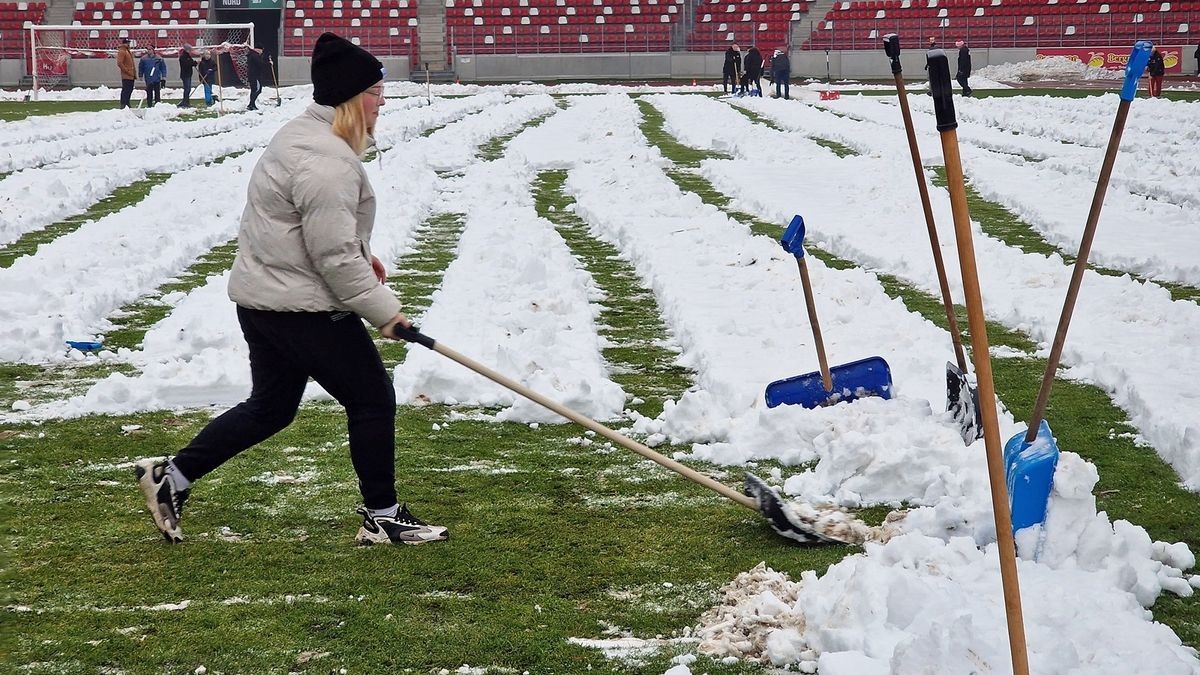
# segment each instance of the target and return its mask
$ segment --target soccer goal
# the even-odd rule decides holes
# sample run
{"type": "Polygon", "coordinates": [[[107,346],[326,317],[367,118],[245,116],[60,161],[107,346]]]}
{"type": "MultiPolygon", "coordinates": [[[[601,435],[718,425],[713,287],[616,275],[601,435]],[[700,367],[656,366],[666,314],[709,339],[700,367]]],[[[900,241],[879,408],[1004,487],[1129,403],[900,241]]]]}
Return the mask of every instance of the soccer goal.
{"type": "Polygon", "coordinates": [[[213,55],[228,54],[239,79],[246,79],[246,54],[254,44],[254,25],[250,23],[234,24],[169,24],[91,25],[32,25],[28,26],[33,84],[33,97],[36,101],[39,88],[61,86],[70,82],[70,66],[73,58],[115,58],[121,39],[128,39],[136,59],[152,46],[164,57],[177,57],[183,49],[195,54],[206,51],[213,55]]]}

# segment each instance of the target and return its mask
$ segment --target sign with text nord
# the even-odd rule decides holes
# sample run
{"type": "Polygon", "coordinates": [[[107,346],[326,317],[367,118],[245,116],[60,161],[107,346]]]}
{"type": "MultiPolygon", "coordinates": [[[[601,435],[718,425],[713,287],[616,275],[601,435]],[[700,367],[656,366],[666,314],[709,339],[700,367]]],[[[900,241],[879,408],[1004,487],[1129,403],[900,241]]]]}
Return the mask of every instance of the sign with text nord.
{"type": "Polygon", "coordinates": [[[258,10],[281,9],[283,5],[282,0],[215,0],[215,8],[225,10],[258,10]]]}

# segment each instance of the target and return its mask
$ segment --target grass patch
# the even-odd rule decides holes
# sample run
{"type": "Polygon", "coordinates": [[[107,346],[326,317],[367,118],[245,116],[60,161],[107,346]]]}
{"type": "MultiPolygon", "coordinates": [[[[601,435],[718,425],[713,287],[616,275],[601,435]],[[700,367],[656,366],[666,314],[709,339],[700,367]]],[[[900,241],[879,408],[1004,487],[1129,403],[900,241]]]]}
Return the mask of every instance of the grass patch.
{"type": "MultiPolygon", "coordinates": [[[[819,145],[828,149],[839,157],[857,156],[859,153],[842,143],[810,134],[801,132],[806,137],[819,145]]],[[[731,106],[752,121],[778,131],[785,132],[787,131],[770,119],[737,105],[731,106]]]]}
{"type": "Polygon", "coordinates": [[[0,250],[0,268],[10,267],[18,258],[35,253],[40,246],[76,230],[85,223],[98,220],[144,199],[151,189],[167,180],[173,174],[165,173],[149,173],[146,178],[118,188],[82,213],[68,218],[38,230],[27,233],[0,250]]]}
{"type": "Polygon", "coordinates": [[[500,158],[503,154],[509,142],[514,138],[525,130],[539,125],[551,116],[554,113],[548,113],[536,117],[528,121],[520,128],[510,133],[495,137],[480,145],[478,152],[478,156],[485,161],[492,161],[500,158]]]}
{"type": "MultiPolygon", "coordinates": [[[[1044,239],[1036,230],[1013,213],[999,204],[985,199],[968,183],[966,187],[967,200],[972,217],[979,222],[985,233],[1002,241],[1007,245],[1031,254],[1050,255],[1059,254],[1067,265],[1073,265],[1077,257],[1060,249],[1044,239]]],[[[1143,282],[1151,283],[1167,288],[1173,300],[1186,300],[1200,303],[1200,288],[1179,283],[1155,280],[1135,273],[1099,266],[1089,261],[1089,268],[1100,274],[1117,277],[1128,275],[1143,282]]],[[[935,175],[933,179],[934,185],[944,188],[948,185],[944,166],[933,167],[935,175]]]]}
{"type": "Polygon", "coordinates": [[[616,247],[591,236],[585,223],[569,209],[575,200],[562,192],[568,173],[564,170],[542,171],[533,185],[538,215],[552,222],[572,251],[605,294],[599,319],[600,333],[611,345],[603,350],[604,357],[613,367],[612,379],[636,399],[628,407],[652,418],[662,412],[664,398],[677,398],[692,384],[690,373],[675,363],[676,354],[663,346],[667,333],[652,292],[640,284],[635,269],[621,258],[616,247]]]}
{"type": "MultiPolygon", "coordinates": [[[[397,262],[396,269],[388,280],[388,285],[402,300],[404,313],[415,322],[429,308],[432,294],[440,285],[446,269],[454,259],[459,238],[465,223],[465,215],[456,213],[444,213],[431,216],[418,227],[413,251],[401,257],[397,262]]],[[[377,343],[386,366],[390,369],[404,360],[408,343],[379,339],[377,343]]]]}
{"type": "Polygon", "coordinates": [[[696,167],[705,159],[729,159],[728,155],[693,148],[680,143],[664,129],[664,119],[661,113],[650,103],[639,98],[636,103],[642,115],[641,130],[651,144],[656,145],[664,154],[672,159],[678,166],[689,167],[696,167]]]}
{"type": "MultiPolygon", "coordinates": [[[[1177,473],[1150,448],[1137,445],[1135,431],[1124,411],[1119,409],[1101,388],[1058,377],[1046,416],[1062,449],[1078,453],[1098,467],[1100,479],[1095,489],[1098,510],[1106,511],[1111,518],[1128,520],[1145,528],[1152,538],[1169,542],[1184,541],[1194,550],[1200,548],[1200,532],[1193,523],[1200,522],[1200,496],[1181,487],[1177,473]]],[[[1046,365],[1045,358],[992,358],[995,388],[1000,399],[1018,420],[1029,418],[1046,365]]],[[[734,219],[748,225],[755,234],[776,238],[782,235],[784,227],[729,208],[729,198],[715,190],[702,176],[674,170],[668,174],[684,189],[695,192],[705,201],[722,209],[734,219]]],[[[1155,618],[1172,627],[1185,644],[1200,646],[1200,603],[1196,598],[1182,599],[1167,594],[1154,607],[1155,618]]],[[[910,309],[943,328],[948,328],[941,300],[910,285],[896,277],[875,272],[887,295],[901,300],[910,309]]],[[[987,327],[990,346],[1007,346],[1026,353],[1035,352],[1036,344],[1026,335],[989,320],[987,327]]],[[[841,269],[858,266],[808,243],[805,250],[829,266],[841,269]]],[[[965,307],[955,306],[960,329],[967,331],[965,307]]],[[[947,360],[952,359],[950,344],[946,345],[947,360]]],[[[972,216],[980,217],[972,203],[972,216]]],[[[660,147],[668,158],[671,150],[660,147]]],[[[969,344],[969,333],[963,341],[969,344]]]]}
{"type": "Polygon", "coordinates": [[[102,337],[106,348],[114,350],[121,347],[139,349],[146,332],[170,313],[174,306],[162,302],[162,298],[168,294],[178,292],[187,293],[205,284],[210,276],[222,274],[231,268],[236,255],[237,241],[233,239],[219,246],[212,248],[174,279],[162,285],[152,293],[118,310],[112,320],[115,327],[102,337]]]}

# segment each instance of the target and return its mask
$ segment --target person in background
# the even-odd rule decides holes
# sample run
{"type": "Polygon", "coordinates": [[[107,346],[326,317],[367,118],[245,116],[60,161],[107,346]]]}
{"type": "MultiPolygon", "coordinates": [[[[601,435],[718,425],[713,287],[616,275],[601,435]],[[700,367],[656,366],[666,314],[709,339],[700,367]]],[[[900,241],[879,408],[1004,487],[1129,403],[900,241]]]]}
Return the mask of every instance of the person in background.
{"type": "Polygon", "coordinates": [[[137,76],[135,61],[130,48],[130,42],[128,38],[121,38],[116,57],[121,79],[120,109],[129,108],[131,97],[137,76]]]}
{"type": "Polygon", "coordinates": [[[180,72],[180,77],[183,89],[183,94],[182,101],[179,105],[180,108],[189,108],[192,89],[191,85],[193,72],[196,63],[186,46],[180,50],[179,60],[180,72]]]}
{"type": "Polygon", "coordinates": [[[247,78],[249,82],[250,90],[250,96],[248,110],[257,110],[256,101],[262,90],[262,79],[267,65],[263,55],[263,51],[262,47],[253,47],[247,55],[247,78]]]}
{"type": "Polygon", "coordinates": [[[156,54],[156,47],[151,46],[141,58],[138,65],[138,76],[142,78],[146,89],[146,101],[147,107],[152,107],[161,100],[161,84],[165,76],[165,62],[156,54]]]}
{"type": "Polygon", "coordinates": [[[966,45],[964,41],[960,40],[954,44],[959,49],[958,56],[958,68],[956,76],[956,80],[962,89],[963,96],[970,97],[973,91],[968,84],[968,79],[971,73],[972,67],[969,49],[966,45]]]}
{"type": "Polygon", "coordinates": [[[210,52],[204,51],[198,66],[198,71],[201,83],[203,87],[205,102],[206,106],[213,106],[213,98],[212,87],[215,81],[217,74],[217,67],[215,62],[211,57],[210,52]]]}
{"type": "Polygon", "coordinates": [[[740,75],[742,68],[742,57],[738,45],[735,43],[726,49],[724,57],[723,72],[723,89],[724,93],[729,93],[729,86],[732,82],[736,94],[740,75]]]}
{"type": "Polygon", "coordinates": [[[748,92],[750,95],[762,97],[762,92],[761,79],[763,71],[763,58],[756,46],[751,46],[744,59],[747,87],[752,84],[755,90],[748,92]]]}
{"type": "Polygon", "coordinates": [[[774,50],[771,65],[776,92],[772,98],[779,98],[790,99],[790,59],[785,48],[774,50]]]}
{"type": "Polygon", "coordinates": [[[1196,49],[1194,53],[1194,57],[1197,62],[1196,71],[1196,75],[1200,77],[1200,43],[1198,43],[1196,49]]]}
{"type": "MultiPolygon", "coordinates": [[[[294,419],[310,376],[345,408],[348,422],[349,453],[364,506],[356,510],[363,520],[355,540],[361,544],[420,544],[448,539],[447,527],[425,524],[398,502],[395,475],[396,391],[364,320],[387,339],[402,339],[395,329],[411,327],[399,300],[386,284],[386,266],[369,250],[377,202],[361,158],[371,144],[380,108],[384,105],[382,63],[368,52],[329,32],[316,41],[311,61],[314,103],[275,134],[251,173],[228,287],[248,349],[252,388],[248,399],[214,419],[171,459],[146,458],[136,462],[133,471],[157,529],[170,544],[183,540],[179,522],[192,485],[236,456],[286,428],[294,419]]],[[[241,458],[252,466],[264,460],[260,454],[241,458]]],[[[266,527],[285,527],[276,521],[266,527]]]]}
{"type": "Polygon", "coordinates": [[[930,36],[928,39],[927,50],[931,50],[937,48],[936,37],[930,36]]]}
{"type": "Polygon", "coordinates": [[[1147,65],[1147,70],[1149,77],[1149,96],[1155,98],[1161,97],[1163,80],[1165,73],[1165,68],[1164,57],[1157,47],[1154,47],[1147,65]]]}

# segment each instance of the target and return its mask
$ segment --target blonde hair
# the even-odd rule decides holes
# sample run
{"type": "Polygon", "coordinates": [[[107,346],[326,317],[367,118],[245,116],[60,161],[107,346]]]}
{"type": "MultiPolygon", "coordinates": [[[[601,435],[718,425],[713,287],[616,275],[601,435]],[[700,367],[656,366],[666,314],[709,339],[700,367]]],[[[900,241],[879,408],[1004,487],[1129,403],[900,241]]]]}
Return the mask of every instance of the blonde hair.
{"type": "Polygon", "coordinates": [[[374,130],[368,128],[363,110],[362,99],[364,92],[359,94],[338,105],[335,109],[335,114],[332,126],[333,133],[344,140],[359,155],[363,154],[370,145],[370,133],[374,130]]]}

